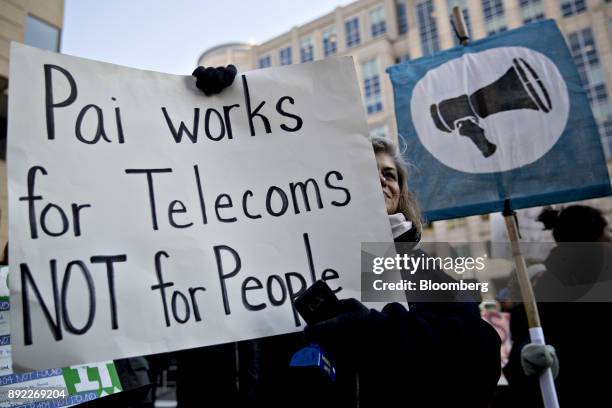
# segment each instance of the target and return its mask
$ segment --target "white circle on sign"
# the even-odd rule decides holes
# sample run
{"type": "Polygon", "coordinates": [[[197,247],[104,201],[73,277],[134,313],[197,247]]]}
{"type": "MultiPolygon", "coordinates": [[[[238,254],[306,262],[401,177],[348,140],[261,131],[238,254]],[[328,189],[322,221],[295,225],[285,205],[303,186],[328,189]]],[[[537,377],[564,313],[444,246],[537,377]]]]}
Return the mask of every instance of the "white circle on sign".
{"type": "Polygon", "coordinates": [[[523,47],[502,47],[469,54],[449,61],[430,71],[415,85],[411,100],[411,117],[420,141],[433,156],[448,167],[468,173],[483,173],[507,171],[532,163],[548,152],[556,143],[566,126],[569,110],[569,96],[565,82],[555,64],[543,54],[523,47]]]}

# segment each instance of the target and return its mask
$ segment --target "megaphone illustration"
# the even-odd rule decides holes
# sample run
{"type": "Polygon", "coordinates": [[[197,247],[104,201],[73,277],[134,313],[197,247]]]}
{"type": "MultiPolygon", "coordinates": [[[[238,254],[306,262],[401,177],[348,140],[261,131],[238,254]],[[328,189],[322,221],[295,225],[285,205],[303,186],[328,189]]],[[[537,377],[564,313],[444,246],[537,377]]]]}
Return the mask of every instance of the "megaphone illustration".
{"type": "Polygon", "coordinates": [[[480,119],[484,119],[491,115],[501,112],[523,109],[539,111],[546,113],[551,112],[552,104],[548,91],[533,67],[522,58],[513,58],[513,64],[500,78],[476,91],[469,96],[465,94],[457,97],[444,100],[430,106],[430,112],[434,123],[439,130],[451,134],[456,129],[460,135],[470,138],[486,159],[494,153],[498,147],[486,138],[484,130],[479,124],[480,119]]]}

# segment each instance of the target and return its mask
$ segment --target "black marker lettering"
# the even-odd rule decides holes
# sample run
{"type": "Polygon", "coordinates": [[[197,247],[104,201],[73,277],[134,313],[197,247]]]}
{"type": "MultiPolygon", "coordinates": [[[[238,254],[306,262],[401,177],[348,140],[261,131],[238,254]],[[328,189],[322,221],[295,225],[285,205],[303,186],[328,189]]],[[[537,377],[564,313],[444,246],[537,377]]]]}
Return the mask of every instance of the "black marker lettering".
{"type": "Polygon", "coordinates": [[[247,299],[247,291],[250,290],[260,289],[263,288],[261,281],[254,277],[248,277],[242,282],[241,292],[242,302],[245,308],[250,311],[257,311],[266,308],[265,302],[255,305],[250,304],[247,299]],[[250,281],[254,283],[254,285],[249,286],[250,281]]]}
{"type": "Polygon", "coordinates": [[[111,326],[113,330],[118,329],[118,321],[115,291],[114,276],[114,263],[119,262],[126,262],[128,257],[124,254],[120,255],[100,256],[92,256],[89,261],[94,264],[101,263],[106,263],[107,279],[109,292],[110,302],[111,326]]]}
{"type": "Polygon", "coordinates": [[[51,330],[53,337],[56,341],[62,340],[63,336],[61,328],[60,296],[57,283],[56,259],[51,259],[50,264],[51,276],[53,295],[53,300],[55,319],[51,314],[36,284],[26,263],[20,263],[23,319],[24,344],[29,345],[33,344],[31,311],[29,306],[34,303],[30,299],[29,285],[34,292],[37,302],[40,307],[51,330]]]}
{"type": "Polygon", "coordinates": [[[233,138],[231,122],[230,113],[231,109],[241,106],[237,104],[233,104],[233,105],[223,107],[224,116],[226,129],[227,129],[228,139],[232,139],[233,138]]]}
{"type": "Polygon", "coordinates": [[[228,223],[237,221],[237,217],[225,218],[221,217],[219,210],[221,208],[232,208],[233,204],[231,198],[228,194],[220,194],[217,198],[215,202],[215,210],[217,218],[220,222],[228,223]],[[226,199],[226,203],[220,202],[224,199],[226,199]]]}
{"type": "Polygon", "coordinates": [[[84,262],[76,260],[69,263],[66,267],[62,285],[61,301],[62,305],[62,316],[65,329],[72,334],[81,335],[87,332],[93,324],[96,308],[96,300],[94,283],[90,273],[84,262]],[[74,326],[69,317],[67,302],[67,297],[70,280],[74,266],[78,266],[81,271],[87,285],[89,297],[89,311],[88,318],[84,326],[79,329],[74,326]]]}
{"type": "Polygon", "coordinates": [[[195,319],[197,321],[202,321],[201,316],[199,312],[199,309],[197,301],[195,297],[195,295],[198,290],[204,291],[207,290],[203,287],[191,287],[190,286],[189,291],[191,302],[193,306],[195,319]]]}
{"type": "MultiPolygon", "coordinates": [[[[325,269],[322,273],[321,279],[326,282],[330,280],[334,280],[339,278],[339,276],[338,272],[332,269],[325,269]]],[[[337,293],[343,289],[340,285],[338,288],[332,290],[333,293],[337,293]]]]}
{"type": "Polygon", "coordinates": [[[170,225],[176,228],[186,228],[192,226],[194,222],[190,222],[186,224],[178,224],[174,219],[173,214],[180,213],[186,213],[187,210],[185,206],[181,201],[177,200],[173,200],[169,205],[168,210],[168,217],[170,225]]]}
{"type": "Polygon", "coordinates": [[[184,132],[193,143],[197,143],[197,139],[199,119],[199,108],[194,108],[194,118],[192,130],[190,133],[183,121],[181,121],[179,126],[179,130],[177,131],[165,107],[161,107],[162,111],[166,120],[168,126],[176,143],[181,143],[183,135],[184,132]]]}
{"type": "Polygon", "coordinates": [[[221,115],[218,111],[213,108],[207,108],[205,116],[205,131],[206,135],[210,140],[217,141],[222,140],[225,135],[225,127],[223,119],[221,115]],[[210,116],[214,113],[217,118],[220,127],[219,136],[213,136],[210,131],[210,116]]]}
{"type": "Polygon", "coordinates": [[[36,216],[34,204],[34,201],[42,200],[42,196],[34,195],[35,177],[36,171],[40,171],[43,175],[47,175],[47,171],[41,166],[33,166],[28,170],[27,181],[27,189],[28,191],[27,196],[19,198],[19,201],[28,201],[29,213],[29,221],[31,237],[33,239],[37,239],[38,237],[36,216]]]}
{"type": "Polygon", "coordinates": [[[294,303],[294,299],[304,292],[306,288],[306,281],[300,273],[294,272],[285,273],[285,278],[287,286],[295,323],[296,327],[300,327],[301,325],[298,313],[295,308],[294,303]],[[300,289],[295,292],[292,282],[291,278],[296,278],[300,284],[300,289]]]}
{"type": "Polygon", "coordinates": [[[305,183],[300,182],[294,183],[290,183],[290,187],[291,193],[295,214],[299,214],[300,210],[296,194],[296,190],[299,188],[301,192],[303,202],[304,202],[307,212],[311,211],[310,202],[307,189],[309,184],[313,186],[316,193],[317,204],[319,209],[323,209],[323,203],[321,197],[319,188],[317,182],[313,178],[309,178],[305,183]]]}
{"type": "Polygon", "coordinates": [[[291,128],[284,124],[280,125],[281,129],[289,132],[293,132],[297,131],[301,128],[303,124],[303,120],[298,116],[294,114],[284,111],[282,107],[284,100],[288,100],[290,104],[294,105],[294,99],[289,96],[284,96],[277,101],[276,108],[277,112],[283,116],[291,118],[295,120],[296,122],[295,126],[291,128]]]}
{"type": "Polygon", "coordinates": [[[338,207],[345,206],[350,202],[351,197],[350,193],[348,189],[331,184],[329,179],[332,174],[340,181],[344,179],[341,173],[337,171],[331,171],[326,174],[325,179],[325,183],[328,188],[336,190],[340,190],[344,192],[346,196],[345,200],[343,202],[333,201],[332,200],[331,204],[338,207]]]}
{"type": "Polygon", "coordinates": [[[45,101],[46,121],[48,141],[55,139],[54,114],[54,109],[56,108],[65,107],[73,103],[77,97],[77,88],[75,80],[67,70],[59,66],[50,64],[44,64],[45,88],[45,101]],[[70,86],[70,91],[68,96],[64,101],[58,102],[54,102],[53,97],[53,79],[52,70],[55,70],[63,74],[70,86]]]}
{"type": "Polygon", "coordinates": [[[52,203],[48,203],[45,207],[41,213],[41,228],[47,235],[56,237],[62,235],[68,231],[69,225],[67,217],[63,210],[57,205],[52,203]],[[47,224],[48,214],[51,209],[55,209],[61,220],[62,226],[59,232],[54,232],[48,229],[47,224]]]}
{"type": "Polygon", "coordinates": [[[245,101],[247,110],[247,114],[249,122],[251,136],[255,136],[256,134],[253,122],[253,117],[259,117],[262,121],[264,125],[267,134],[271,133],[271,130],[269,120],[263,115],[258,112],[265,105],[265,101],[261,102],[253,112],[251,109],[251,103],[249,90],[247,80],[245,75],[242,75],[242,79],[245,96],[245,101]]]}
{"type": "Polygon", "coordinates": [[[238,254],[235,250],[228,246],[224,245],[218,245],[213,248],[214,250],[217,267],[221,288],[225,313],[227,315],[231,314],[226,285],[225,280],[230,278],[236,275],[240,271],[241,267],[241,262],[240,258],[238,254]],[[225,251],[230,253],[234,259],[235,265],[234,269],[230,272],[224,275],[224,270],[221,259],[221,251],[225,251]]]}
{"type": "Polygon", "coordinates": [[[207,224],[207,220],[205,204],[202,186],[200,178],[199,169],[197,165],[194,165],[194,170],[196,182],[196,185],[198,190],[198,194],[200,206],[202,217],[202,222],[205,226],[207,224]]]}
{"type": "Polygon", "coordinates": [[[310,283],[313,284],[317,281],[316,280],[315,271],[313,259],[312,252],[310,244],[309,237],[307,233],[304,233],[303,236],[304,243],[306,251],[307,258],[312,282],[310,283]]]}
{"type": "Polygon", "coordinates": [[[243,196],[242,207],[243,205],[243,211],[246,216],[251,219],[255,219],[262,218],[261,214],[256,214],[254,215],[249,212],[247,208],[247,203],[248,197],[252,197],[254,193],[250,190],[246,190],[243,196]]]}
{"type": "Polygon", "coordinates": [[[166,327],[170,327],[170,322],[166,297],[166,293],[165,292],[166,288],[174,286],[174,282],[164,282],[163,280],[161,266],[161,255],[167,258],[170,256],[164,251],[158,251],[155,255],[155,267],[158,284],[151,286],[151,290],[160,290],[160,294],[162,299],[163,308],[166,327]]]}
{"type": "Polygon", "coordinates": [[[153,228],[154,230],[158,230],[157,218],[155,200],[154,192],[153,187],[153,179],[152,174],[157,173],[171,173],[173,169],[169,168],[163,168],[159,169],[125,169],[126,174],[143,174],[143,173],[147,175],[147,181],[149,196],[149,201],[150,205],[153,228]]]}
{"type": "Polygon", "coordinates": [[[190,316],[190,310],[189,303],[185,295],[178,291],[174,291],[171,302],[173,315],[175,319],[178,323],[183,324],[189,320],[190,316]],[[180,297],[185,309],[185,318],[179,318],[178,312],[177,299],[180,297]]]}
{"type": "Polygon", "coordinates": [[[287,210],[288,206],[288,198],[285,192],[281,188],[276,186],[271,186],[268,190],[266,198],[266,207],[269,214],[276,217],[282,216],[287,210]],[[275,191],[278,194],[282,201],[281,209],[277,212],[275,212],[271,205],[272,195],[275,191]]]}
{"type": "Polygon", "coordinates": [[[93,104],[89,104],[82,108],[77,117],[77,120],[75,126],[75,134],[78,140],[84,143],[89,144],[95,144],[101,139],[103,139],[111,144],[111,140],[107,137],[105,132],[103,118],[103,114],[101,108],[93,104]],[[88,140],[83,137],[82,132],[82,123],[85,116],[88,111],[93,108],[96,113],[97,119],[97,127],[95,135],[92,140],[88,140]]]}
{"type": "Polygon", "coordinates": [[[275,306],[280,306],[285,302],[287,295],[287,291],[284,284],[283,280],[278,276],[276,275],[272,275],[267,278],[266,287],[271,304],[275,306]],[[276,299],[273,294],[272,285],[276,280],[281,291],[281,295],[280,299],[276,299]]]}
{"type": "Polygon", "coordinates": [[[115,111],[115,115],[116,123],[117,127],[118,139],[119,144],[123,144],[125,141],[123,129],[122,122],[120,114],[120,108],[116,106],[115,111]]]}
{"type": "Polygon", "coordinates": [[[72,209],[73,218],[74,226],[74,232],[75,236],[80,236],[81,234],[80,219],[80,211],[84,208],[91,208],[91,204],[85,204],[79,205],[74,203],[71,205],[72,209]]]}

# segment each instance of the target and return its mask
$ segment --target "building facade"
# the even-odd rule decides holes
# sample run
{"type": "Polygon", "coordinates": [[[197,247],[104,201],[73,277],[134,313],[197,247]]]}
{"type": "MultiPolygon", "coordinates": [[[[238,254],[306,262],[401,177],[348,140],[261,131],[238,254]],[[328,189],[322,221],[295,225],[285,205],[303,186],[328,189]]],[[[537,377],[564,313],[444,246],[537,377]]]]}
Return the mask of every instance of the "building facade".
{"type": "Polygon", "coordinates": [[[64,0],[0,0],[0,255],[3,250],[8,237],[8,211],[6,165],[7,111],[8,105],[9,69],[10,42],[14,41],[57,52],[59,51],[64,11],[64,0]]]}
{"type": "Polygon", "coordinates": [[[385,72],[386,67],[402,61],[413,59],[456,46],[458,42],[450,22],[453,7],[460,6],[471,39],[479,39],[498,32],[516,28],[528,23],[553,17],[564,34],[577,66],[600,130],[606,157],[612,157],[612,0],[359,0],[278,36],[258,45],[239,43],[221,45],[203,53],[198,60],[198,65],[215,66],[233,63],[238,66],[239,71],[313,61],[336,55],[350,55],[354,58],[371,133],[396,137],[397,131],[394,115],[392,86],[385,72]]]}

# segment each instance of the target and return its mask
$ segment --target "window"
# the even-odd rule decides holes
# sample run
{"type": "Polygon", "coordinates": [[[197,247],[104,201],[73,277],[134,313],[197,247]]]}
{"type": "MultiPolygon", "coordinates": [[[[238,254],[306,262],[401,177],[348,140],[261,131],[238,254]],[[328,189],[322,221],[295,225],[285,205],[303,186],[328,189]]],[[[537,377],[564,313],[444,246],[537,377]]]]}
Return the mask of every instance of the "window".
{"type": "Polygon", "coordinates": [[[526,24],[537,21],[545,19],[544,10],[544,5],[543,0],[519,0],[520,9],[524,24],[526,24]]]}
{"type": "Polygon", "coordinates": [[[605,85],[602,83],[593,87],[593,94],[592,98],[594,99],[589,102],[598,102],[596,103],[602,102],[606,102],[607,100],[607,93],[605,85]]]}
{"type": "Polygon", "coordinates": [[[586,0],[561,0],[561,12],[564,17],[568,17],[577,14],[581,13],[587,9],[586,0]]]}
{"type": "Polygon", "coordinates": [[[425,56],[429,55],[439,50],[439,43],[437,27],[434,15],[434,11],[433,0],[424,0],[416,4],[417,16],[417,21],[421,43],[422,53],[425,56]]]}
{"type": "Polygon", "coordinates": [[[335,54],[337,50],[337,38],[336,31],[335,27],[329,27],[323,31],[323,40],[324,56],[326,57],[335,54]]]}
{"type": "Polygon", "coordinates": [[[362,69],[364,84],[364,89],[366,109],[368,114],[371,114],[382,111],[383,106],[382,103],[382,96],[380,82],[378,63],[377,59],[375,58],[362,64],[362,69]]]}
{"type": "Polygon", "coordinates": [[[604,149],[607,158],[612,158],[612,109],[605,83],[605,74],[599,58],[595,42],[591,28],[587,28],[582,30],[569,34],[568,39],[570,50],[585,90],[598,126],[604,149]]]}
{"type": "Polygon", "coordinates": [[[402,1],[397,3],[397,17],[398,31],[400,35],[408,32],[408,19],[407,12],[406,3],[402,1]]]}
{"type": "Polygon", "coordinates": [[[359,22],[357,17],[352,19],[345,22],[346,44],[348,48],[358,45],[360,41],[359,22]]]}
{"type": "Polygon", "coordinates": [[[270,55],[266,55],[259,58],[259,68],[266,68],[271,66],[271,57],[270,55]]]}
{"type": "Polygon", "coordinates": [[[410,58],[409,54],[405,53],[407,54],[403,54],[395,58],[395,62],[396,64],[399,63],[410,60],[410,58]]]}
{"type": "MultiPolygon", "coordinates": [[[[472,37],[471,30],[471,22],[468,10],[467,0],[447,0],[448,8],[449,12],[451,13],[449,17],[452,22],[452,9],[457,5],[461,10],[466,27],[468,37],[472,37]]],[[[459,45],[460,43],[457,36],[454,32],[452,33],[453,41],[455,46],[459,45]]]]}
{"type": "MultiPolygon", "coordinates": [[[[458,219],[454,219],[448,220],[446,222],[446,226],[448,231],[457,229],[464,228],[467,226],[467,219],[465,218],[456,218],[458,219]]],[[[456,250],[456,247],[452,247],[455,248],[456,250]]]]}
{"type": "Polygon", "coordinates": [[[280,64],[283,65],[287,65],[292,64],[292,55],[291,48],[292,47],[288,46],[287,47],[280,49],[280,64]]]}
{"type": "Polygon", "coordinates": [[[381,6],[374,9],[369,12],[370,20],[371,33],[372,37],[380,36],[386,32],[386,24],[384,8],[385,7],[381,6]]]}
{"type": "Polygon", "coordinates": [[[378,126],[372,127],[369,132],[370,137],[388,137],[388,129],[387,125],[380,125],[378,126]]]}
{"type": "Polygon", "coordinates": [[[25,44],[52,51],[57,52],[59,51],[60,30],[57,28],[31,15],[27,15],[24,42],[25,44]]]}
{"type": "Polygon", "coordinates": [[[612,117],[611,117],[599,125],[599,131],[602,138],[603,145],[606,158],[612,158],[612,117]]]}
{"type": "Polygon", "coordinates": [[[301,62],[306,62],[313,61],[313,46],[312,41],[310,37],[306,37],[308,38],[302,38],[300,41],[300,56],[301,62]]]}
{"type": "Polygon", "coordinates": [[[506,31],[507,29],[505,18],[505,14],[503,4],[503,0],[482,0],[482,7],[487,31],[487,35],[491,35],[500,32],[506,31]]]}

